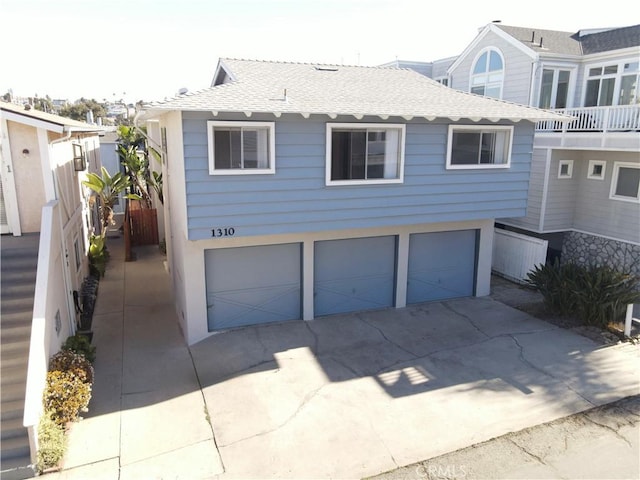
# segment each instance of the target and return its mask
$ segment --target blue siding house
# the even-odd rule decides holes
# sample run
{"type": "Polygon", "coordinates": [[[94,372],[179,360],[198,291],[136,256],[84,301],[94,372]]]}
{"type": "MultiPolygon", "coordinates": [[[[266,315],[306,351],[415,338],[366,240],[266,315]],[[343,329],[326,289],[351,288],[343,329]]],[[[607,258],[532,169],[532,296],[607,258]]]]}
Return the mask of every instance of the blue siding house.
{"type": "Polygon", "coordinates": [[[245,325],[294,320],[309,320],[319,316],[381,308],[401,308],[409,304],[489,293],[494,218],[524,216],[526,212],[535,121],[563,121],[565,116],[450,89],[409,69],[253,61],[224,59],[219,62],[211,88],[147,107],[145,114],[160,138],[151,138],[164,153],[166,239],[169,265],[178,311],[187,340],[191,344],[215,332],[245,325]]]}

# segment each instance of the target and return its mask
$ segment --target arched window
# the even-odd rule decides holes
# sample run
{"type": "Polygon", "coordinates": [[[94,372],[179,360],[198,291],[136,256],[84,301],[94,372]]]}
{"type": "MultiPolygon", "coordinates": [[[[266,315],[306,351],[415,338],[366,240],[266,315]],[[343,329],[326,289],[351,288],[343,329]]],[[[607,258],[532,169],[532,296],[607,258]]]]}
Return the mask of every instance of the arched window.
{"type": "Polygon", "coordinates": [[[498,50],[493,49],[489,49],[482,52],[476,60],[474,64],[470,81],[470,89],[471,93],[497,98],[501,98],[504,73],[504,63],[501,55],[498,50]]]}

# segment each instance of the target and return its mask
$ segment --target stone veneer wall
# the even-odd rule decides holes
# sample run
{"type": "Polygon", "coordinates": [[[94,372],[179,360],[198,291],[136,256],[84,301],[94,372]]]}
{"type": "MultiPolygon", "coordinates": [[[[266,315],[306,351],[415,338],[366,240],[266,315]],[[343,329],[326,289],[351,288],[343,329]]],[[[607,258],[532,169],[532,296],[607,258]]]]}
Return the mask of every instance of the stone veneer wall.
{"type": "Polygon", "coordinates": [[[566,232],[562,247],[562,263],[572,262],[577,264],[586,266],[593,265],[607,265],[617,270],[630,273],[636,276],[640,277],[640,246],[578,232],[566,232]]]}

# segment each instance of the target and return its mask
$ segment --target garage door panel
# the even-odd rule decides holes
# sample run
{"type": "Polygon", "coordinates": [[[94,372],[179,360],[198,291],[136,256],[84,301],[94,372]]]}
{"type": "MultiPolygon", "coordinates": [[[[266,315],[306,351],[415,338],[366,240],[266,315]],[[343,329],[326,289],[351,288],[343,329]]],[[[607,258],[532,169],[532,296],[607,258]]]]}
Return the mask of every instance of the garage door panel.
{"type": "Polygon", "coordinates": [[[288,244],[213,250],[206,251],[207,303],[209,330],[214,330],[297,319],[301,318],[301,265],[299,244],[288,244]]]}
{"type": "Polygon", "coordinates": [[[416,234],[410,236],[410,243],[409,264],[407,294],[407,304],[469,296],[473,295],[475,280],[476,234],[475,230],[416,234]]]}
{"type": "Polygon", "coordinates": [[[315,246],[315,267],[314,310],[316,315],[325,315],[388,307],[393,305],[395,283],[395,259],[396,239],[392,236],[377,237],[317,242],[315,246]]]}

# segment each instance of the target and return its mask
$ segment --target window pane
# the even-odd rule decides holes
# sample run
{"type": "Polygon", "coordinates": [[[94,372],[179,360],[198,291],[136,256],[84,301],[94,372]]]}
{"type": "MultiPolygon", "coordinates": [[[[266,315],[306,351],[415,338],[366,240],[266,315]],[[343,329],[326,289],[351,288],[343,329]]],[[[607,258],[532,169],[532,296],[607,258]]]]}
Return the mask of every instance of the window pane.
{"type": "Polygon", "coordinates": [[[621,82],[620,94],[618,102],[618,105],[629,105],[635,102],[638,77],[635,75],[630,75],[622,77],[621,82]]]}
{"type": "Polygon", "coordinates": [[[568,88],[569,88],[570,72],[568,71],[559,71],[558,77],[558,81],[556,95],[555,108],[567,108],[568,88]]]}
{"type": "Polygon", "coordinates": [[[619,168],[616,188],[615,193],[616,196],[621,196],[633,198],[638,198],[639,194],[640,178],[640,169],[636,168],[621,167],[619,168]]]}
{"type": "Polygon", "coordinates": [[[215,129],[214,134],[214,165],[215,169],[222,169],[241,168],[241,133],[239,128],[227,128],[225,129],[215,129]]]}
{"type": "Polygon", "coordinates": [[[367,131],[354,131],[332,130],[332,161],[331,180],[348,180],[365,179],[366,132],[367,131]]]}
{"type": "Polygon", "coordinates": [[[365,179],[366,153],[367,142],[366,141],[366,131],[355,131],[350,133],[351,140],[350,159],[351,164],[350,167],[350,174],[349,179],[365,179]]]}
{"type": "Polygon", "coordinates": [[[243,168],[257,168],[257,131],[255,130],[244,129],[242,137],[243,145],[243,168]]]}
{"type": "Polygon", "coordinates": [[[554,71],[546,69],[543,71],[540,96],[539,108],[550,108],[551,104],[551,99],[553,84],[554,71]]]}
{"type": "Polygon", "coordinates": [[[615,78],[606,78],[602,80],[600,93],[599,102],[598,106],[609,106],[613,104],[613,96],[615,84],[615,78]]]}
{"type": "Polygon", "coordinates": [[[605,75],[618,73],[617,72],[617,68],[618,69],[617,65],[612,65],[604,67],[604,73],[605,75]]]}
{"type": "Polygon", "coordinates": [[[502,60],[498,53],[494,51],[490,52],[489,66],[488,70],[491,71],[496,71],[501,70],[503,69],[502,60]]]}
{"type": "Polygon", "coordinates": [[[587,83],[587,88],[585,98],[585,106],[588,107],[593,106],[597,106],[598,102],[598,95],[600,83],[599,79],[595,80],[589,80],[587,83]]]}
{"type": "Polygon", "coordinates": [[[471,92],[472,93],[479,95],[484,95],[484,86],[479,86],[481,87],[472,87],[471,92]]]}
{"type": "Polygon", "coordinates": [[[602,71],[602,68],[600,67],[596,68],[593,68],[589,69],[589,76],[597,76],[601,75],[602,71]]]}
{"type": "Polygon", "coordinates": [[[475,68],[474,66],[473,74],[477,74],[486,72],[487,70],[487,51],[480,56],[480,57],[476,63],[475,68]]]}
{"type": "Polygon", "coordinates": [[[481,133],[469,132],[453,132],[451,159],[451,164],[456,165],[467,165],[478,164],[479,150],[481,135],[481,133]]]}
{"type": "Polygon", "coordinates": [[[490,164],[494,163],[495,136],[495,133],[484,132],[481,137],[481,141],[480,164],[490,164]]]}
{"type": "Polygon", "coordinates": [[[384,131],[379,132],[373,131],[368,131],[367,152],[367,179],[380,178],[384,178],[385,152],[386,136],[384,131]]]}
{"type": "Polygon", "coordinates": [[[345,131],[332,130],[332,154],[331,177],[332,180],[345,180],[349,178],[350,150],[350,132],[345,131]]]}
{"type": "Polygon", "coordinates": [[[500,87],[492,86],[486,86],[484,95],[488,97],[496,98],[500,99],[500,87]]]}

